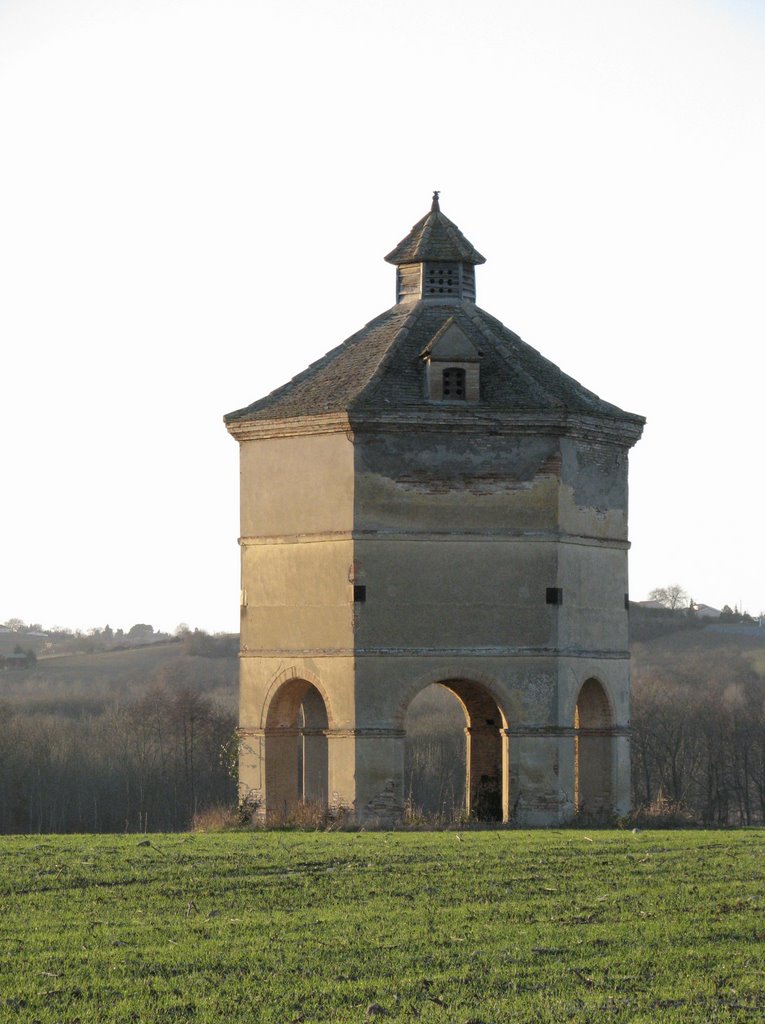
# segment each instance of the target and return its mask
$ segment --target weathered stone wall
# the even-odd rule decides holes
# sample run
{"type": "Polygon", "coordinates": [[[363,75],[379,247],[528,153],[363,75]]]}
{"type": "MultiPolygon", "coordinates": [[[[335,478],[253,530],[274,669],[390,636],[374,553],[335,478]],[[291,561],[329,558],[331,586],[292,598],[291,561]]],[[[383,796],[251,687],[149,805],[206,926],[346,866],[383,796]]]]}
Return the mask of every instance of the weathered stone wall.
{"type": "Polygon", "coordinates": [[[608,753],[613,809],[626,811],[629,795],[627,616],[626,455],[612,444],[541,434],[433,429],[357,429],[242,442],[242,669],[241,674],[242,788],[266,806],[269,791],[286,805],[292,797],[297,730],[271,714],[285,688],[311,686],[326,708],[327,728],[309,737],[316,750],[327,750],[328,776],[323,785],[330,803],[355,807],[358,817],[392,821],[403,805],[404,717],[409,703],[425,686],[438,681],[451,687],[465,706],[468,723],[472,799],[479,799],[482,785],[504,790],[503,814],[530,825],[552,824],[573,816],[576,806],[574,717],[578,694],[588,678],[599,680],[613,713],[607,736],[593,739],[588,750],[608,753]],[[549,604],[548,588],[562,591],[561,604],[549,604]]]}
{"type": "Polygon", "coordinates": [[[273,543],[242,541],[242,561],[247,602],[242,619],[242,643],[244,649],[279,652],[352,650],[354,636],[352,600],[353,590],[348,576],[353,562],[353,542],[348,539],[273,543]]]}
{"type": "Polygon", "coordinates": [[[546,604],[546,586],[555,586],[557,578],[557,548],[552,542],[527,544],[520,539],[513,540],[454,537],[450,539],[400,535],[372,540],[357,540],[355,544],[357,573],[366,585],[366,602],[356,609],[356,643],[364,648],[411,649],[428,653],[434,649],[459,651],[463,649],[547,646],[555,639],[557,610],[546,604]]]}
{"type": "Polygon", "coordinates": [[[266,808],[269,788],[283,801],[287,796],[279,786],[279,779],[292,778],[297,739],[282,726],[269,724],[269,711],[278,692],[298,680],[306,680],[316,686],[326,705],[330,734],[328,795],[338,803],[351,803],[355,795],[353,729],[355,721],[353,638],[353,586],[348,574],[353,562],[353,447],[345,432],[248,440],[241,443],[241,539],[243,605],[241,619],[240,728],[242,735],[240,775],[241,793],[266,808]]]}
{"type": "Polygon", "coordinates": [[[352,582],[348,575],[353,562],[353,447],[344,433],[250,440],[241,444],[241,530],[243,603],[241,629],[243,652],[257,651],[266,656],[271,652],[351,651],[353,643],[352,582]]]}
{"type": "Polygon", "coordinates": [[[559,442],[555,437],[511,436],[481,432],[435,431],[422,424],[405,431],[357,433],[354,442],[356,482],[354,520],[356,530],[425,529],[457,533],[497,530],[503,533],[513,529],[557,529],[558,505],[559,442]]]}
{"type": "Polygon", "coordinates": [[[628,500],[627,469],[628,456],[624,448],[604,441],[563,438],[560,443],[561,459],[561,482],[559,524],[562,531],[570,534],[627,541],[627,504],[628,500]]]}

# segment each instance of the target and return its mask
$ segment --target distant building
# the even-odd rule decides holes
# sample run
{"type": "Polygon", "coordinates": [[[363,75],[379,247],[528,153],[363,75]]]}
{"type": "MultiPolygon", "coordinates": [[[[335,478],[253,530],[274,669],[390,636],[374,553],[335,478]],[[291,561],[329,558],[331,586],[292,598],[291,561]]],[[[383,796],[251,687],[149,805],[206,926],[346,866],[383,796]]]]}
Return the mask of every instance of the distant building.
{"type": "Polygon", "coordinates": [[[719,619],[721,615],[721,610],[712,607],[705,604],[692,603],[690,607],[693,612],[700,618],[719,619]]]}
{"type": "Polygon", "coordinates": [[[627,541],[627,455],[641,434],[645,420],[596,397],[477,305],[475,270],[485,259],[440,210],[436,193],[431,209],[385,259],[396,267],[396,304],[275,392],[224,418],[241,455],[241,794],[262,817],[290,812],[300,800],[349,808],[359,821],[391,821],[404,812],[404,722],[409,703],[427,685],[438,682],[456,697],[464,711],[467,737],[466,811],[477,818],[547,826],[582,816],[625,814],[630,803],[627,541]]]}

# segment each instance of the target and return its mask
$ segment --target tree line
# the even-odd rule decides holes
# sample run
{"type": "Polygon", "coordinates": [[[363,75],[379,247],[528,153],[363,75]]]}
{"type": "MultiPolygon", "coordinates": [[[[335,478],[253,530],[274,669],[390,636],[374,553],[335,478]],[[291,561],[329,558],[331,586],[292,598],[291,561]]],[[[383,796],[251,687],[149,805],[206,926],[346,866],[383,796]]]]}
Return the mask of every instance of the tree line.
{"type": "Polygon", "coordinates": [[[218,805],[233,805],[237,789],[231,769],[235,716],[190,687],[159,686],[140,697],[99,713],[73,718],[55,714],[32,714],[7,703],[0,710],[0,833],[166,831],[188,828],[197,812],[218,805]]]}
{"type": "MultiPolygon", "coordinates": [[[[56,683],[41,660],[36,671],[4,673],[5,698],[0,700],[0,832],[106,832],[188,829],[197,814],[236,803],[236,636],[211,637],[200,630],[179,629],[177,653],[142,677],[133,676],[118,685],[128,696],[116,701],[114,685],[99,666],[93,680],[79,684],[56,683]]],[[[689,622],[675,640],[677,611],[638,615],[634,623],[646,642],[638,642],[633,663],[632,716],[633,805],[638,819],[669,824],[694,823],[719,826],[765,824],[765,677],[741,651],[731,647],[704,649],[701,624],[689,622]],[[701,651],[683,649],[702,643],[701,651]]],[[[441,687],[432,687],[413,702],[407,722],[406,795],[411,812],[442,821],[459,815],[464,799],[464,719],[455,701],[441,687]]]]}
{"type": "Polygon", "coordinates": [[[632,696],[632,747],[633,807],[647,811],[649,816],[716,826],[765,824],[765,680],[739,652],[727,651],[723,653],[674,657],[670,663],[647,666],[634,672],[632,696]]]}
{"type": "MultiPolygon", "coordinates": [[[[31,714],[7,704],[0,707],[0,828],[1,833],[167,831],[187,829],[198,812],[235,804],[236,715],[190,687],[164,685],[101,713],[70,717],[54,713],[31,714]]],[[[659,824],[750,825],[765,823],[765,681],[740,657],[686,660],[670,681],[660,668],[650,668],[635,674],[632,721],[633,805],[638,819],[659,824]]],[[[430,719],[432,730],[423,722],[415,726],[407,747],[407,796],[413,812],[423,811],[443,820],[457,815],[464,796],[464,739],[462,725],[430,719]]]]}

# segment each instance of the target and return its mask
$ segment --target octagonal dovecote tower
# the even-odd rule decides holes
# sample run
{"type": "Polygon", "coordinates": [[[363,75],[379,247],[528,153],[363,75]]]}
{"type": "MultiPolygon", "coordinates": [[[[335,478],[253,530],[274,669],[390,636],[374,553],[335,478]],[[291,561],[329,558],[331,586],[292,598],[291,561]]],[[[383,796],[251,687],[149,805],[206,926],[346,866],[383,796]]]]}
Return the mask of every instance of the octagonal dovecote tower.
{"type": "Polygon", "coordinates": [[[436,192],[431,210],[386,258],[396,266],[396,304],[275,392],[224,418],[241,449],[241,796],[259,816],[287,814],[301,801],[350,809],[358,820],[389,822],[403,813],[404,718],[411,700],[428,684],[439,683],[455,694],[464,712],[467,739],[466,810],[475,817],[546,826],[582,816],[609,817],[629,809],[629,672],[627,592],[627,454],[642,432],[644,419],[607,403],[572,379],[476,304],[475,268],[485,260],[440,209],[436,192]]]}

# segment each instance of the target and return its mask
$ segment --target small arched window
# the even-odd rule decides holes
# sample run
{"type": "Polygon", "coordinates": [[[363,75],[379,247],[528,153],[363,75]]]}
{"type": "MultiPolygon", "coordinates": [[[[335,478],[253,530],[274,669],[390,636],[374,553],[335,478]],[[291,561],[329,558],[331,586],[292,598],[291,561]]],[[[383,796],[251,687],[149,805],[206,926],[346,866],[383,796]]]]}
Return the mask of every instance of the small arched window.
{"type": "Polygon", "coordinates": [[[444,399],[452,399],[465,400],[466,396],[466,373],[463,368],[455,367],[451,367],[442,370],[442,391],[444,399]]]}

